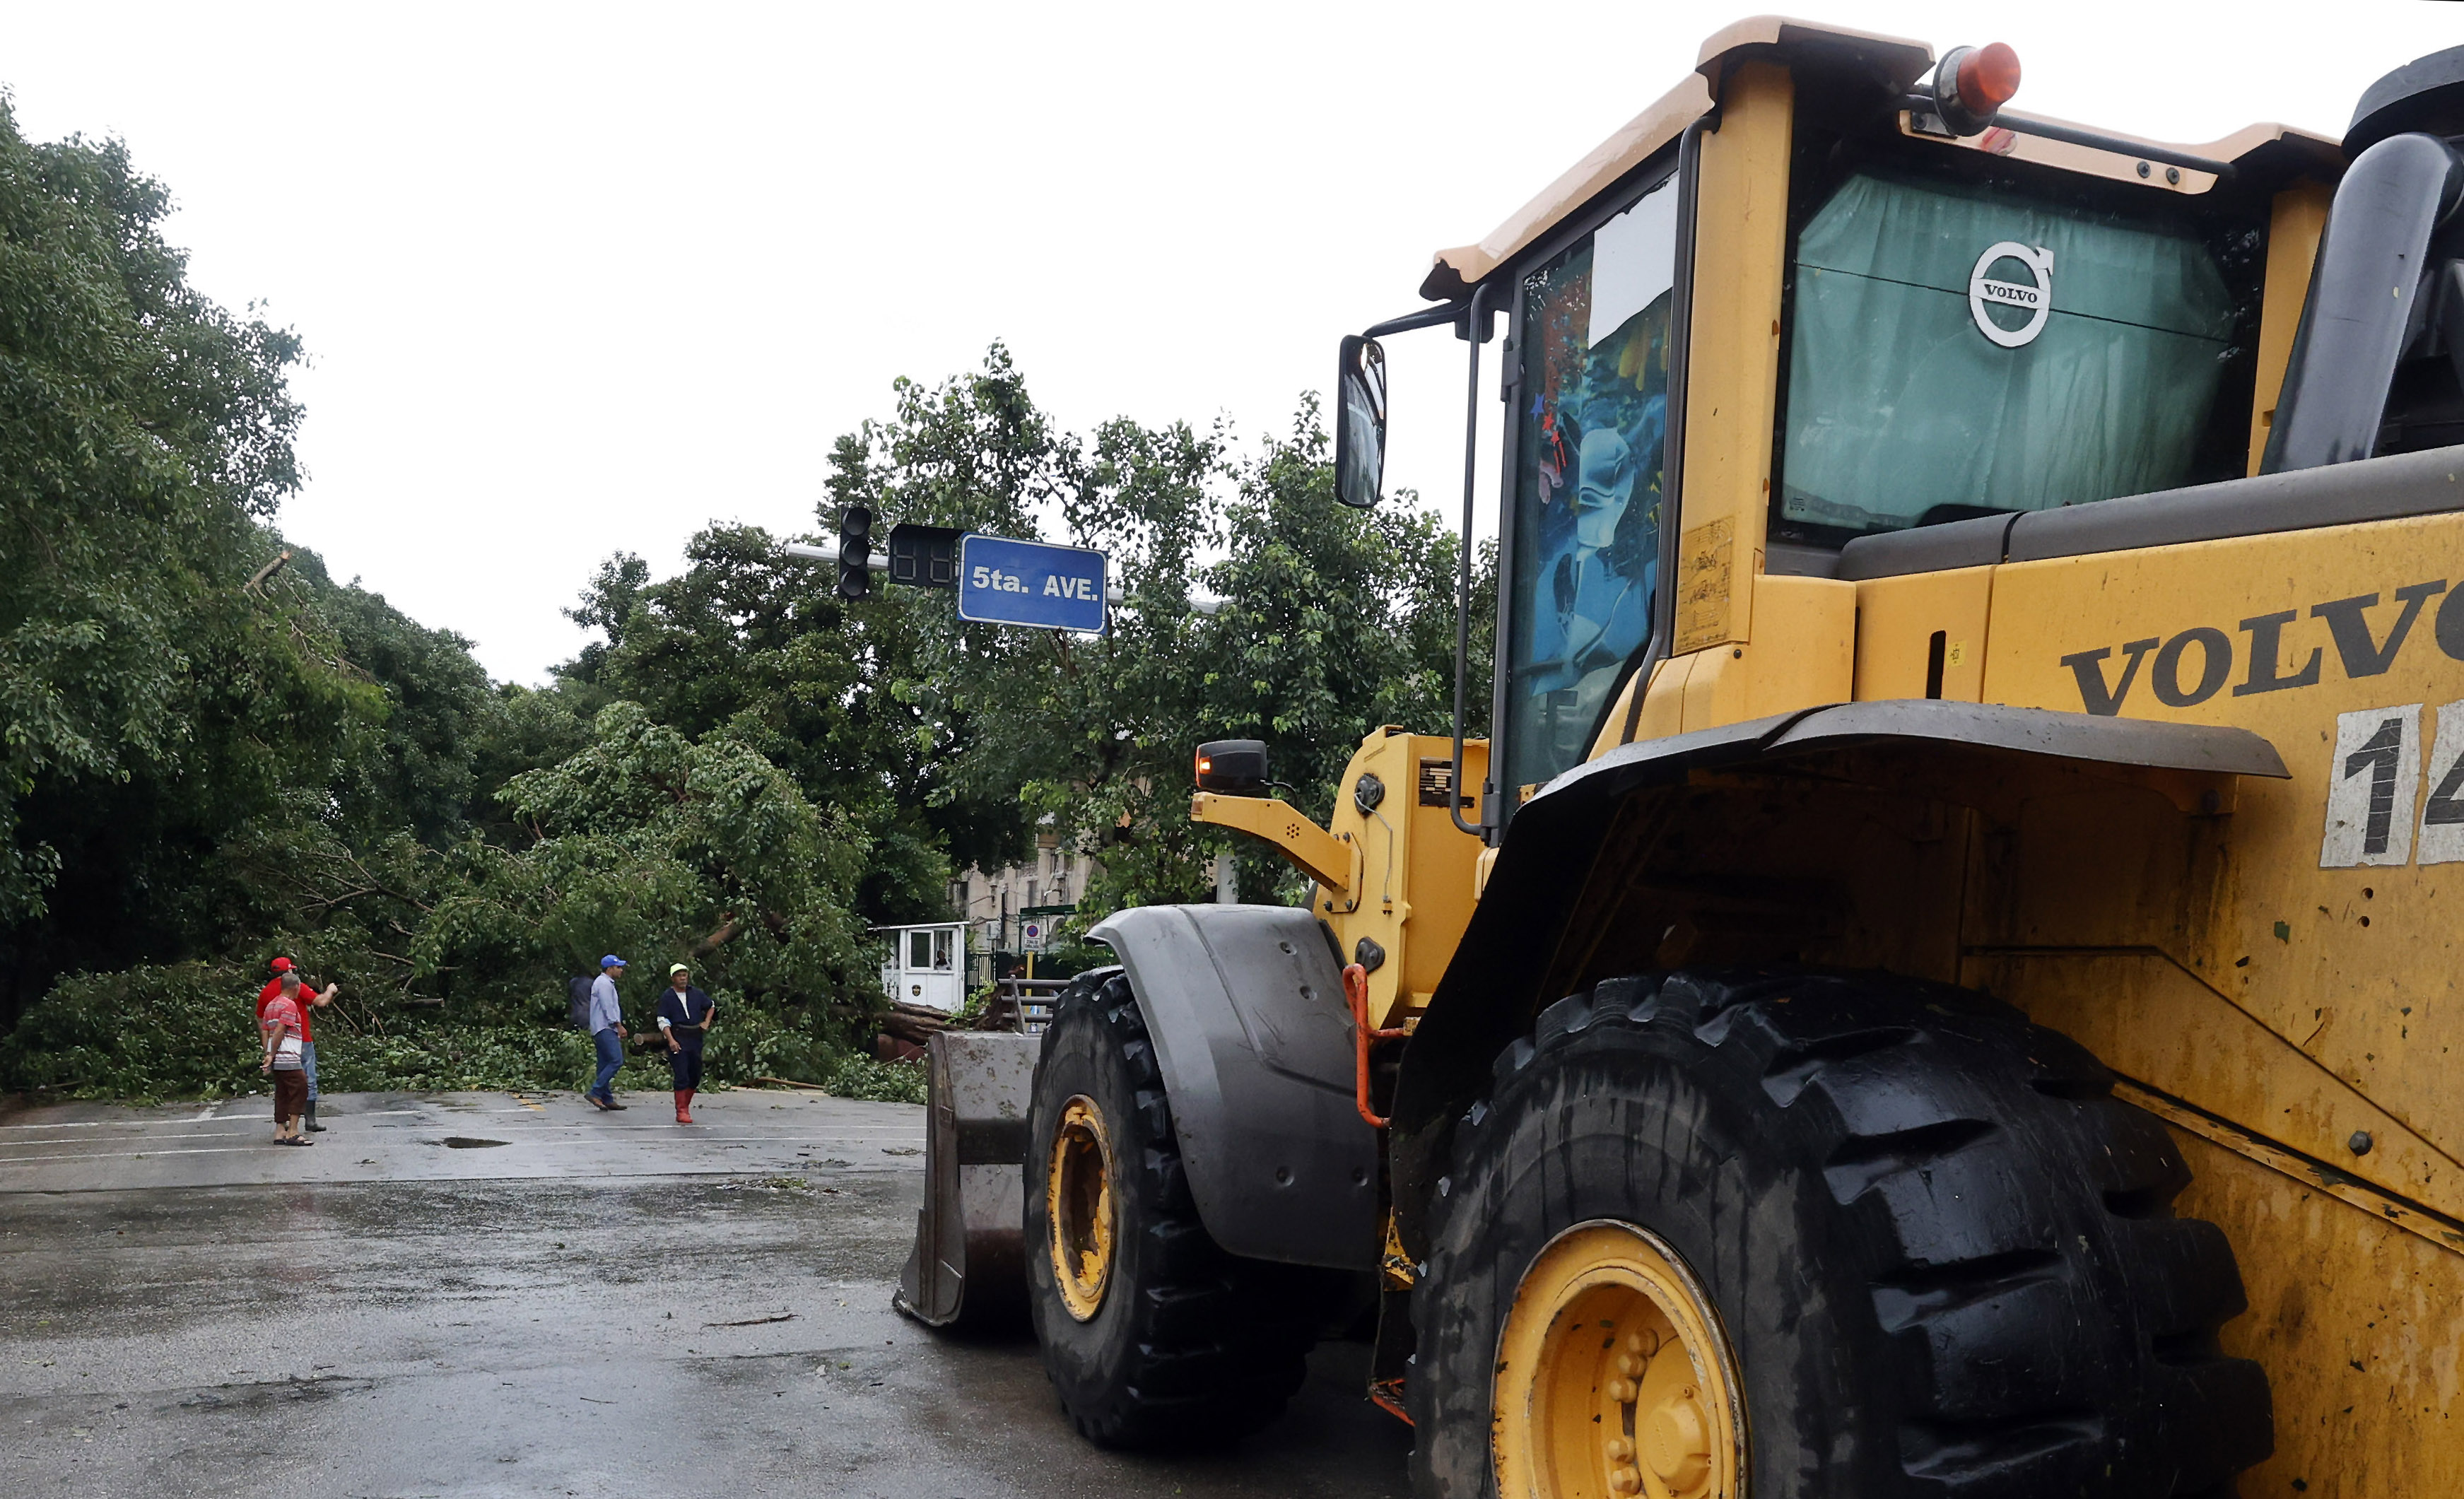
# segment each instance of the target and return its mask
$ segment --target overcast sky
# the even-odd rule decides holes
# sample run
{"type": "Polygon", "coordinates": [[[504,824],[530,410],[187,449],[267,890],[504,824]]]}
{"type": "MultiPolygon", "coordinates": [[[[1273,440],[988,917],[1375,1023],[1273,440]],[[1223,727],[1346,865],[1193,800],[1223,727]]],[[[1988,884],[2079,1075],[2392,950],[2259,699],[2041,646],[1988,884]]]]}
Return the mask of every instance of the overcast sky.
{"type": "MultiPolygon", "coordinates": [[[[1341,332],[1412,309],[1432,251],[1475,240],[1689,70],[1702,37],[1749,10],[1666,4],[1096,6],[341,6],[46,4],[0,4],[0,76],[28,136],[119,135],[178,202],[169,229],[205,293],[299,330],[312,362],[297,377],[309,484],[282,511],[285,531],[422,621],[465,633],[496,676],[536,682],[584,639],[560,613],[608,552],[628,549],[671,571],[690,534],[715,518],[809,533],[831,439],[890,408],[892,378],[942,379],[1005,341],[1042,405],[1080,430],[1110,416],[1231,422],[1250,437],[1287,425],[1300,390],[1325,386],[1341,332]]],[[[2464,7],[2437,4],[1992,6],[1836,0],[1804,12],[1935,45],[2008,40],[2024,59],[2018,108],[2193,143],[2266,119],[2339,133],[2366,83],[2415,55],[2464,41],[2464,7]]],[[[1459,504],[1462,345],[1429,332],[1393,340],[1397,440],[1388,481],[1459,504]]]]}

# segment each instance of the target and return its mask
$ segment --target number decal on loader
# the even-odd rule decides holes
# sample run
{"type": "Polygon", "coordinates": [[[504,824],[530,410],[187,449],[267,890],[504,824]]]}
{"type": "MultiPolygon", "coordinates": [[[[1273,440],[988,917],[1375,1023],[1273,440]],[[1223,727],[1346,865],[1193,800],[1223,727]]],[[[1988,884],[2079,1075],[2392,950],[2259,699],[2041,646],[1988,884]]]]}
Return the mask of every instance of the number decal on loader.
{"type": "Polygon", "coordinates": [[[2430,794],[2423,809],[2416,848],[2419,861],[2423,865],[2464,861],[2464,700],[2442,705],[2436,712],[2436,736],[2430,762],[2430,794]]]}
{"type": "Polygon", "coordinates": [[[2414,830],[2412,813],[2420,784],[2419,725],[2422,704],[2361,710],[2340,715],[2329,777],[2321,867],[2402,866],[2410,862],[2414,830]]]}
{"type": "Polygon", "coordinates": [[[2437,707],[2427,771],[2422,768],[2422,704],[2352,711],[2340,716],[2330,762],[2321,868],[2464,863],[2464,699],[2437,707]]]}

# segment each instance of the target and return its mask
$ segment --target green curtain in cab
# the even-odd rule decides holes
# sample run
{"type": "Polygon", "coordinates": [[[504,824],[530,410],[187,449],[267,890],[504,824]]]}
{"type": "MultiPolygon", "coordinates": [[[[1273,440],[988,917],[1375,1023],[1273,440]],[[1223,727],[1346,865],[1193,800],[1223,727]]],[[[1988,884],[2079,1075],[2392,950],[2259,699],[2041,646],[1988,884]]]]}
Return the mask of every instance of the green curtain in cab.
{"type": "MultiPolygon", "coordinates": [[[[1794,320],[1783,462],[1783,517],[1859,532],[1905,528],[1938,504],[2033,510],[2164,489],[2185,481],[2214,399],[2235,320],[2233,300],[2208,249],[2197,241],[2069,209],[1855,176],[1803,228],[1794,268],[1794,320]],[[2052,251],[2050,317],[2033,342],[2007,349],[1983,335],[1970,314],[1969,278],[1981,253],[2004,240],[2052,251]]],[[[2027,281],[2016,262],[2003,260],[1994,279],[2027,281]]],[[[2025,315],[2008,307],[1988,312],[2008,328],[2025,315]]]]}

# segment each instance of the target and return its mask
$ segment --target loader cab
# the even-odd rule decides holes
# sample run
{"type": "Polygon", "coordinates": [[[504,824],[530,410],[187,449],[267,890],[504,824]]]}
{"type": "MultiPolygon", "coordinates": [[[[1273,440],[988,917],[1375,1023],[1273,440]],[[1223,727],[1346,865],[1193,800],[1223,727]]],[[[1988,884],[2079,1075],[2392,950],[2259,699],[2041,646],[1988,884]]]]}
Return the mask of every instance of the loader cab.
{"type": "Polygon", "coordinates": [[[1856,604],[1796,581],[1835,579],[1848,541],[2237,477],[2257,470],[2339,158],[2330,143],[2266,125],[2200,149],[2164,147],[1985,109],[1962,120],[1957,79],[1917,45],[1762,18],[1707,41],[1700,70],[1480,244],[1441,253],[1422,292],[1455,307],[1459,337],[1498,320],[1504,423],[1491,778],[1480,818],[1491,842],[1540,786],[1621,743],[1850,697],[1856,604]],[[1771,640],[1782,617],[1838,649],[1751,660],[1758,606],[1771,640]]]}

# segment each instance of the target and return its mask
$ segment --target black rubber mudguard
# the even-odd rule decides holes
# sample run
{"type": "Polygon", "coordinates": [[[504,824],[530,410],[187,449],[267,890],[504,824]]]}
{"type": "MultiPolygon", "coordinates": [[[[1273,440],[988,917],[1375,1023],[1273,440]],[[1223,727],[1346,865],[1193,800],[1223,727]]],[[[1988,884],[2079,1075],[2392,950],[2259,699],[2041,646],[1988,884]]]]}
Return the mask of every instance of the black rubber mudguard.
{"type": "Polygon", "coordinates": [[[1307,909],[1239,905],[1137,907],[1111,916],[1089,932],[1119,956],[1155,1047],[1189,1186],[1205,1229],[1225,1251],[1244,1257],[1337,1268],[1373,1269],[1377,1256],[1377,1138],[1354,1107],[1353,1040],[1336,960],[1323,928],[1307,909]]]}
{"type": "Polygon", "coordinates": [[[1561,996],[1537,993],[1600,871],[1621,805],[1632,797],[1684,783],[1697,771],[1748,770],[1852,749],[1891,757],[1923,754],[1969,761],[1988,784],[2028,761],[2279,778],[2289,774],[2275,747],[2249,730],[1948,700],[1918,699],[1837,704],[1623,746],[1558,776],[1514,814],[1471,922],[1403,1055],[1393,1108],[1391,1185],[1405,1246],[1418,1249],[1419,1214],[1443,1156],[1445,1123],[1487,1087],[1489,1060],[1529,1024],[1538,1004],[1561,996]]]}

